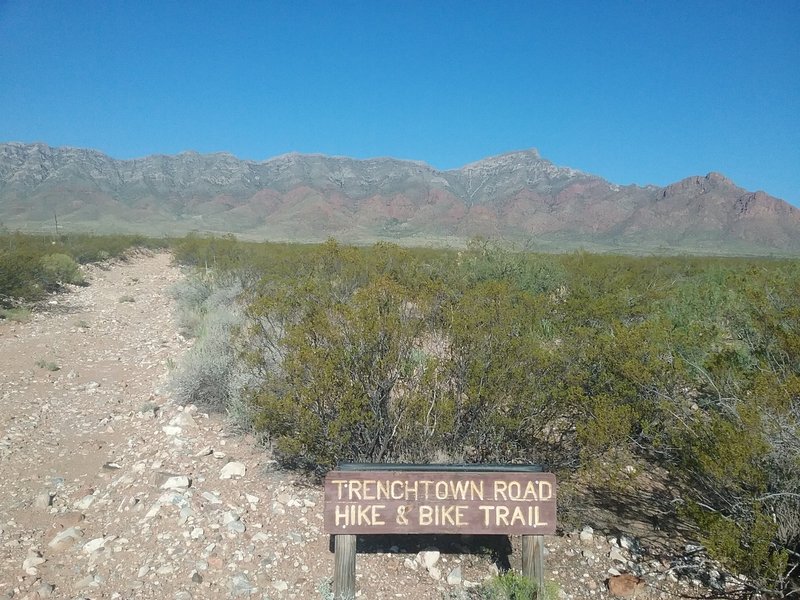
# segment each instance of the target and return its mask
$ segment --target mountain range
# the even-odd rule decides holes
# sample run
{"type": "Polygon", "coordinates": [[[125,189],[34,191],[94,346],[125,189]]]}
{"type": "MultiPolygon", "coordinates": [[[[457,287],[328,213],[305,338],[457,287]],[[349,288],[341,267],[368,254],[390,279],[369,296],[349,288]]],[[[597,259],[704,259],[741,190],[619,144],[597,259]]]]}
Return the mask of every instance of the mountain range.
{"type": "Polygon", "coordinates": [[[259,162],[242,160],[228,153],[160,155],[121,161],[94,150],[21,143],[0,143],[0,222],[8,229],[53,231],[56,218],[64,230],[177,234],[190,231],[231,232],[252,239],[314,241],[332,237],[356,243],[385,240],[412,245],[458,244],[474,236],[501,238],[533,249],[566,250],[580,247],[602,251],[731,254],[800,254],[800,210],[763,192],[747,192],[719,173],[689,177],[666,187],[629,185],[621,186],[571,168],[556,166],[533,149],[490,157],[454,170],[437,170],[425,163],[387,158],[360,160],[337,156],[289,154],[259,162]]]}

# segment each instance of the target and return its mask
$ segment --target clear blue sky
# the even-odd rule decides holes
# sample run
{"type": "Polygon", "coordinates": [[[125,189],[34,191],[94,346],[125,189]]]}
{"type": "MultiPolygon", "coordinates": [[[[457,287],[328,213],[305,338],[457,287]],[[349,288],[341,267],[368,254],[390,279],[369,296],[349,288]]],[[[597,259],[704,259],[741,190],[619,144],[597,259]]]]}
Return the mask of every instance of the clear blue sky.
{"type": "Polygon", "coordinates": [[[495,153],[534,147],[553,162],[600,175],[616,183],[667,184],[689,175],[720,171],[748,190],[761,189],[800,206],[800,1],[633,1],[621,2],[380,0],[311,2],[68,1],[0,0],[0,141],[33,141],[98,149],[120,159],[193,149],[202,152],[228,151],[242,158],[260,160],[290,151],[327,153],[357,157],[390,156],[422,160],[438,168],[453,168],[495,153]]]}

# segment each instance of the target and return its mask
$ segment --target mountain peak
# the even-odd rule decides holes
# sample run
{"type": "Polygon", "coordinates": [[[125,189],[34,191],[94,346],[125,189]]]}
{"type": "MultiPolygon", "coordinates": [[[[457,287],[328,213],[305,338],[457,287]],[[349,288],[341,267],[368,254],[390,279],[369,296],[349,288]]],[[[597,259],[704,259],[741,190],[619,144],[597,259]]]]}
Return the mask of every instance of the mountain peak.
{"type": "Polygon", "coordinates": [[[495,165],[503,165],[538,162],[549,162],[542,158],[538,150],[534,148],[524,150],[512,151],[484,158],[467,164],[457,169],[452,169],[461,171],[495,165]]]}

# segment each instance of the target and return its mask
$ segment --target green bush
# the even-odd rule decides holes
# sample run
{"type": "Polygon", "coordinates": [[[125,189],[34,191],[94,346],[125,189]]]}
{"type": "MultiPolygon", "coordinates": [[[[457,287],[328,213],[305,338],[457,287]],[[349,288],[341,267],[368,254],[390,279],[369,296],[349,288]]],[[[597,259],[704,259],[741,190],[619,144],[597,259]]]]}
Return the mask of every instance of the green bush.
{"type": "Polygon", "coordinates": [[[96,236],[81,234],[70,234],[57,237],[16,233],[0,232],[0,307],[8,307],[39,300],[49,291],[53,291],[63,284],[85,285],[84,280],[76,263],[84,264],[122,256],[132,248],[167,248],[168,240],[154,240],[136,236],[96,236]]]}
{"type": "Polygon", "coordinates": [[[56,253],[43,256],[40,260],[42,282],[45,288],[52,289],[64,284],[81,285],[85,285],[85,280],[78,265],[73,258],[65,254],[56,253]]]}
{"type": "Polygon", "coordinates": [[[468,593],[467,597],[476,600],[530,600],[535,598],[539,600],[557,600],[559,589],[555,583],[545,581],[544,593],[540,596],[535,582],[530,579],[512,571],[508,571],[495,577],[486,580],[478,587],[468,593]]]}

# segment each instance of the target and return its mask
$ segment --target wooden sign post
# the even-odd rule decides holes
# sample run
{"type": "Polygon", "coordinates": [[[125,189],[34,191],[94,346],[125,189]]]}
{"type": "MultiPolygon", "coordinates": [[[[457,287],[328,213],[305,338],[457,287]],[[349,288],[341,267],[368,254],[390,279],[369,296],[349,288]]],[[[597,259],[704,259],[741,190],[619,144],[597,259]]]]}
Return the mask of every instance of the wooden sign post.
{"type": "Polygon", "coordinates": [[[334,600],[344,600],[355,597],[356,534],[444,534],[521,535],[523,574],[537,582],[540,592],[544,586],[543,536],[556,533],[556,475],[541,472],[538,467],[510,465],[381,465],[349,464],[327,474],[325,482],[324,531],[334,536],[335,563],[334,600]]]}

